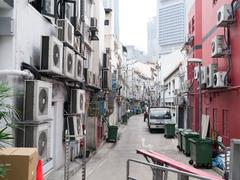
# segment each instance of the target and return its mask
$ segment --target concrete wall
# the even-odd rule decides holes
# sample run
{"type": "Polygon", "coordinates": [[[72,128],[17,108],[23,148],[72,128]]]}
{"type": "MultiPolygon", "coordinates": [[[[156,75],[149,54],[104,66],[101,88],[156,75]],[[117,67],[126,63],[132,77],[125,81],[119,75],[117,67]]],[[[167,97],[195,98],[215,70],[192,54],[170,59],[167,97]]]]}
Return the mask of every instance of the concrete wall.
{"type": "MultiPolygon", "coordinates": [[[[46,35],[56,35],[57,33],[56,27],[51,24],[38,12],[28,3],[28,0],[22,0],[20,1],[15,1],[14,9],[13,9],[8,12],[0,11],[0,16],[9,16],[13,17],[14,21],[14,27],[15,31],[14,36],[10,37],[0,37],[0,69],[16,70],[20,70],[21,63],[25,62],[35,66],[38,68],[40,64],[41,54],[41,36],[46,35]]],[[[63,166],[64,161],[64,157],[63,134],[63,106],[65,99],[65,89],[61,83],[56,82],[45,79],[45,81],[49,81],[53,83],[53,105],[52,112],[53,116],[52,127],[52,135],[50,139],[52,145],[51,152],[53,160],[48,168],[44,168],[44,172],[48,171],[54,163],[56,169],[63,166]]],[[[23,103],[24,79],[21,77],[12,78],[11,76],[2,76],[0,80],[7,81],[14,88],[18,96],[14,99],[14,103],[21,111],[23,108],[23,103]]]]}

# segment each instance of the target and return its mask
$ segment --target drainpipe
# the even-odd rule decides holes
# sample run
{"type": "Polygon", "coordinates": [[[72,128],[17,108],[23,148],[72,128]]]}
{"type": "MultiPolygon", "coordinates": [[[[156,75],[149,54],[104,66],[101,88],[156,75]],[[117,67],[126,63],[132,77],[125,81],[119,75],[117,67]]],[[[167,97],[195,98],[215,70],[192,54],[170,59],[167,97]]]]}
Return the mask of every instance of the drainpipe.
{"type": "Polygon", "coordinates": [[[26,70],[23,71],[19,70],[0,70],[0,76],[4,75],[7,76],[21,76],[30,78],[34,78],[34,76],[30,71],[26,70]]]}

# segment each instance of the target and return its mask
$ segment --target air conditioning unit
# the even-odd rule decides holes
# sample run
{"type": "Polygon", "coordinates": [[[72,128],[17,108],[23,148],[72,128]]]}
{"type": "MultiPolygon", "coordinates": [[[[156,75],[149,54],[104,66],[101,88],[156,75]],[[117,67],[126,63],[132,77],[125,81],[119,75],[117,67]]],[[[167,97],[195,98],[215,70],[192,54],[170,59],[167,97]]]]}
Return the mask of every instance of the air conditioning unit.
{"type": "Polygon", "coordinates": [[[201,84],[205,86],[207,82],[207,67],[206,66],[202,66],[201,69],[201,84]]]}
{"type": "Polygon", "coordinates": [[[43,163],[44,164],[45,164],[52,159],[52,147],[53,147],[50,141],[51,141],[51,130],[52,128],[50,123],[43,123],[36,125],[25,125],[25,138],[24,136],[25,142],[25,147],[35,147],[38,149],[39,159],[41,159],[43,163]]]}
{"type": "Polygon", "coordinates": [[[207,72],[206,70],[207,75],[207,79],[206,86],[208,88],[212,88],[213,86],[213,76],[215,72],[216,74],[217,70],[217,64],[209,64],[207,67],[207,72]]]}
{"type": "Polygon", "coordinates": [[[91,24],[90,29],[95,31],[96,29],[97,31],[97,19],[92,17],[91,20],[91,24]]]}
{"type": "Polygon", "coordinates": [[[109,54],[105,53],[103,55],[103,69],[110,69],[110,65],[109,54]]]}
{"type": "Polygon", "coordinates": [[[111,71],[107,70],[103,70],[102,79],[102,88],[105,90],[111,90],[112,88],[112,76],[111,71]]]}
{"type": "Polygon", "coordinates": [[[83,81],[84,77],[83,76],[83,59],[80,55],[76,54],[75,60],[76,58],[75,73],[75,79],[79,81],[83,81]]]}
{"type": "Polygon", "coordinates": [[[30,81],[26,81],[25,87],[24,106],[24,120],[27,121],[38,121],[40,122],[50,120],[52,117],[52,111],[51,113],[52,107],[52,84],[47,82],[36,80],[28,80],[30,81]]]}
{"type": "Polygon", "coordinates": [[[199,67],[197,66],[195,67],[194,68],[194,78],[196,81],[199,77],[199,67]]]}
{"type": "Polygon", "coordinates": [[[216,88],[220,88],[227,87],[227,72],[225,71],[223,72],[218,72],[214,73],[213,78],[213,87],[216,88]]]}
{"type": "Polygon", "coordinates": [[[74,40],[74,46],[75,52],[76,50],[79,54],[81,49],[80,47],[81,43],[80,37],[75,37],[74,40]]]}
{"type": "Polygon", "coordinates": [[[0,9],[9,9],[13,8],[14,4],[14,0],[0,0],[0,9]]]}
{"type": "Polygon", "coordinates": [[[75,52],[69,48],[68,47],[64,47],[64,53],[63,66],[64,64],[63,71],[65,76],[69,78],[74,79],[75,67],[75,52]]]}
{"type": "Polygon", "coordinates": [[[225,53],[224,52],[224,36],[222,35],[218,35],[216,36],[215,36],[211,43],[212,57],[213,58],[218,58],[223,57],[225,53]]]}
{"type": "Polygon", "coordinates": [[[82,34],[83,32],[82,26],[83,27],[81,23],[80,17],[71,17],[71,22],[74,27],[75,33],[75,35],[79,35],[78,36],[82,34]]]}
{"type": "Polygon", "coordinates": [[[65,43],[72,47],[73,47],[74,43],[74,28],[73,26],[68,19],[58,19],[57,23],[58,25],[58,38],[65,43]]]}
{"type": "Polygon", "coordinates": [[[83,135],[83,130],[82,125],[83,127],[83,122],[80,116],[72,116],[67,118],[67,127],[66,127],[69,133],[70,137],[71,140],[75,140],[79,141],[83,135]]]}
{"type": "Polygon", "coordinates": [[[225,4],[218,10],[217,15],[217,26],[220,27],[225,27],[232,23],[233,23],[234,20],[233,15],[232,8],[230,4],[225,4]]]}
{"type": "Polygon", "coordinates": [[[76,89],[72,89],[71,94],[71,107],[70,105],[71,113],[73,113],[81,114],[85,113],[85,92],[84,90],[76,89]]]}
{"type": "Polygon", "coordinates": [[[63,46],[62,42],[57,39],[56,37],[52,36],[43,36],[42,39],[42,47],[41,66],[41,72],[46,72],[53,73],[62,74],[62,67],[63,61],[62,63],[63,56],[63,46]]]}

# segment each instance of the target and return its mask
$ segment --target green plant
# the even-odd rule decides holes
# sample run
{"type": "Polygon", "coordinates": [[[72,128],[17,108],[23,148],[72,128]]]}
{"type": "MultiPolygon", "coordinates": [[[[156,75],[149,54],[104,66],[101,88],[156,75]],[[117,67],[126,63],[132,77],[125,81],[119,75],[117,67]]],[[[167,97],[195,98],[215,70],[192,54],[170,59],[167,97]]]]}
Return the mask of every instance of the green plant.
{"type": "MultiPolygon", "coordinates": [[[[13,93],[9,87],[5,84],[4,83],[0,83],[0,119],[2,126],[0,130],[0,148],[4,147],[4,144],[11,144],[10,140],[14,139],[13,138],[12,134],[8,132],[8,128],[15,128],[14,122],[20,119],[20,116],[15,106],[11,105],[9,102],[13,97],[13,93]]],[[[6,166],[2,165],[0,165],[0,177],[4,177],[6,173],[7,169],[6,166]]]]}

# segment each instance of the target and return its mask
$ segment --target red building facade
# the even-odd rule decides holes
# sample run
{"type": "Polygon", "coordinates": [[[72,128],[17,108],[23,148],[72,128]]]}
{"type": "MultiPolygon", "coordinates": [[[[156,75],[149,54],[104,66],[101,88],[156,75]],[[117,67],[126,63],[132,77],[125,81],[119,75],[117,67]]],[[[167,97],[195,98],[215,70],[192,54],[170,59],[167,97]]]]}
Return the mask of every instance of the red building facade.
{"type": "MultiPolygon", "coordinates": [[[[240,113],[237,111],[240,106],[240,51],[238,47],[240,47],[240,9],[239,11],[240,2],[229,0],[196,0],[195,4],[189,14],[189,30],[192,29],[190,22],[194,25],[194,31],[188,31],[194,38],[193,44],[189,46],[189,57],[193,57],[202,59],[202,66],[206,66],[210,64],[214,64],[217,65],[217,72],[227,72],[227,82],[226,87],[219,87],[205,88],[202,93],[203,103],[202,102],[203,114],[209,115],[210,119],[209,137],[214,138],[218,136],[221,137],[224,144],[229,145],[231,138],[240,138],[240,133],[239,129],[240,125],[240,113]],[[232,5],[230,13],[234,16],[234,22],[225,27],[217,27],[217,20],[219,16],[218,10],[225,4],[232,5]],[[224,57],[212,57],[212,53],[213,49],[212,45],[212,41],[216,35],[224,35],[224,57]],[[194,24],[192,22],[194,17],[194,24]]],[[[193,78],[193,65],[190,64],[188,68],[189,74],[188,79],[194,83],[192,90],[189,94],[189,101],[192,108],[192,127],[194,130],[198,130],[199,123],[198,114],[198,95],[197,90],[198,82],[192,80],[193,78]]]]}

